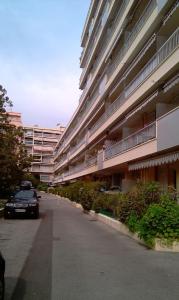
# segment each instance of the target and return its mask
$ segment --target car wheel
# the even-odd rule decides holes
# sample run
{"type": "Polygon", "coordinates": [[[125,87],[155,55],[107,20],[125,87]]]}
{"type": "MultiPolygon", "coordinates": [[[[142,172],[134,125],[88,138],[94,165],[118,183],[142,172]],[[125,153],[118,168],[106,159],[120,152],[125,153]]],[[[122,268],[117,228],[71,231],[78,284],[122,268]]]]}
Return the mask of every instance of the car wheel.
{"type": "Polygon", "coordinates": [[[5,288],[4,283],[4,279],[1,279],[0,282],[0,300],[4,300],[4,292],[5,288]]]}

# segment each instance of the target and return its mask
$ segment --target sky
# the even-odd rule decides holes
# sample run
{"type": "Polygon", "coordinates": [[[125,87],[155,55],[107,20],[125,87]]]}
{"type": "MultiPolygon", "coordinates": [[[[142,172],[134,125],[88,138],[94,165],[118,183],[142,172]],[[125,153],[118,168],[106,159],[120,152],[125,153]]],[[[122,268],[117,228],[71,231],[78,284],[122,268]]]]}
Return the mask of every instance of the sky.
{"type": "Polygon", "coordinates": [[[79,89],[79,79],[81,72],[79,61],[82,49],[80,47],[81,35],[88,10],[90,4],[90,0],[0,0],[0,83],[7,91],[7,93],[13,103],[13,111],[21,112],[24,125],[38,125],[44,127],[54,127],[59,124],[66,126],[77,106],[81,92],[79,89]]]}

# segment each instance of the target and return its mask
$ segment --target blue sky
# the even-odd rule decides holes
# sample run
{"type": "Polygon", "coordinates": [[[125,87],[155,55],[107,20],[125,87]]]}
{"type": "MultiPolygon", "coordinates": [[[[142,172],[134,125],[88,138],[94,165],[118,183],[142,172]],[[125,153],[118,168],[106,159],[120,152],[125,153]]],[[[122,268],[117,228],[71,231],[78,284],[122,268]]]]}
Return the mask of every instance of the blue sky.
{"type": "Polygon", "coordinates": [[[90,3],[90,0],[0,0],[0,39],[1,43],[0,48],[0,84],[4,86],[8,91],[8,95],[12,100],[14,105],[13,110],[22,113],[23,124],[30,125],[38,124],[39,126],[54,127],[59,123],[63,125],[67,124],[78,103],[79,96],[81,92],[78,88],[80,73],[79,58],[81,53],[80,42],[82,30],[90,3]]]}

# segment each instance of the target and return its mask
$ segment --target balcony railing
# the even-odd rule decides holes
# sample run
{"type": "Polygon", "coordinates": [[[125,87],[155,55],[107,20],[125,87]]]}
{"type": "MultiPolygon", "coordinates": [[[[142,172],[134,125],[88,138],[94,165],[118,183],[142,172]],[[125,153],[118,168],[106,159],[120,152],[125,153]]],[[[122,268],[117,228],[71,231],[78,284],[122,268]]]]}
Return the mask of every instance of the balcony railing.
{"type": "Polygon", "coordinates": [[[105,149],[104,157],[105,159],[109,159],[126,151],[136,146],[146,142],[156,137],[156,122],[153,123],[147,126],[133,134],[126,138],[112,145],[105,149]]]}
{"type": "Polygon", "coordinates": [[[86,160],[86,167],[89,167],[97,164],[97,157],[96,156],[94,157],[90,157],[87,159],[86,160]]]}
{"type": "Polygon", "coordinates": [[[158,66],[178,47],[179,43],[179,28],[176,29],[176,30],[171,36],[165,43],[152,58],[144,67],[134,79],[129,84],[125,89],[125,93],[122,92],[118,98],[108,107],[106,111],[100,118],[93,126],[90,130],[90,136],[103,124],[105,123],[107,119],[111,116],[118,110],[120,106],[126,102],[132,92],[140,86],[143,82],[151,73],[155,71],[158,66]]]}
{"type": "Polygon", "coordinates": [[[58,183],[56,182],[63,180],[63,175],[58,175],[60,176],[55,176],[54,180],[53,181],[54,183],[58,183]]]}
{"type": "Polygon", "coordinates": [[[85,159],[87,160],[82,163],[76,166],[71,168],[68,173],[68,176],[72,175],[81,171],[85,170],[85,169],[97,164],[97,157],[91,157],[87,159],[85,159]]]}
{"type": "Polygon", "coordinates": [[[125,102],[124,93],[122,93],[107,109],[105,113],[101,116],[95,124],[91,127],[90,132],[90,136],[103,124],[105,123],[108,118],[116,112],[121,105],[125,102]]]}
{"type": "Polygon", "coordinates": [[[77,151],[84,143],[85,145],[86,137],[85,135],[79,142],[78,144],[71,149],[69,154],[71,155],[77,151]]]}
{"type": "Polygon", "coordinates": [[[116,57],[111,63],[111,64],[108,71],[108,81],[112,75],[117,68],[128,50],[131,46],[133,42],[147,21],[155,7],[156,7],[156,0],[151,0],[150,2],[145,9],[144,13],[142,15],[134,27],[124,45],[118,53],[116,57]]]}
{"type": "MultiPolygon", "coordinates": [[[[121,50],[124,56],[126,52],[131,45],[139,31],[140,31],[151,14],[156,5],[156,1],[152,0],[146,8],[143,15],[141,17],[137,23],[135,27],[131,33],[126,43],[122,49],[121,50]]],[[[100,125],[106,117],[108,117],[114,113],[122,103],[124,103],[126,99],[128,91],[127,90],[129,86],[128,86],[125,91],[125,95],[123,100],[120,96],[112,105],[110,109],[109,107],[107,114],[104,114],[106,115],[101,117],[104,119],[100,119],[101,121],[91,129],[91,132],[94,132],[100,125]]],[[[99,88],[96,88],[96,97],[91,97],[93,100],[89,102],[89,103],[79,119],[77,124],[76,125],[67,137],[67,138],[64,144],[62,144],[58,151],[59,152],[66,144],[77,129],[82,119],[87,113],[96,99],[99,95],[99,88]]],[[[122,56],[120,56],[120,60],[117,58],[110,67],[110,72],[109,70],[108,73],[108,80],[109,78],[110,73],[113,73],[119,64],[122,58],[122,56]],[[111,67],[112,65],[116,65],[114,69],[112,68],[111,67]]],[[[160,60],[160,64],[162,62],[161,58],[160,60]]]]}
{"type": "MultiPolygon", "coordinates": [[[[100,53],[98,53],[98,55],[93,67],[93,68],[92,72],[93,76],[96,70],[99,65],[99,63],[101,60],[112,37],[111,33],[115,31],[117,26],[126,7],[129,2],[129,0],[123,0],[123,1],[120,7],[113,24],[112,23],[112,27],[110,29],[110,34],[107,34],[107,31],[106,34],[106,35],[102,43],[102,47],[100,53]]],[[[94,50],[94,45],[96,42],[96,41],[101,34],[102,30],[104,26],[101,25],[100,27],[100,31],[98,30],[99,31],[98,34],[94,40],[94,44],[90,47],[91,52],[90,50],[88,57],[91,55],[92,51],[93,48],[94,50]]],[[[86,67],[85,67],[82,72],[80,79],[80,82],[82,82],[86,73],[87,69],[86,67]]]]}
{"type": "Polygon", "coordinates": [[[67,156],[64,156],[64,158],[63,156],[59,162],[55,164],[55,170],[57,170],[63,163],[67,158],[67,156]]]}
{"type": "MultiPolygon", "coordinates": [[[[95,34],[94,32],[93,37],[90,43],[90,46],[87,51],[88,52],[84,51],[82,52],[81,61],[84,59],[84,56],[87,62],[89,58],[96,42],[99,37],[100,36],[105,25],[108,17],[109,9],[109,1],[106,1],[106,3],[104,7],[102,15],[99,21],[97,26],[96,27],[95,34]]],[[[81,81],[82,79],[82,72],[80,79],[81,81]]]]}
{"type": "Polygon", "coordinates": [[[126,88],[125,92],[125,96],[127,97],[144,81],[152,72],[156,70],[156,69],[168,56],[172,54],[172,53],[179,45],[179,26],[176,30],[164,44],[157,52],[152,58],[144,67],[134,79],[129,84],[126,88]]]}
{"type": "MultiPolygon", "coordinates": [[[[139,31],[140,31],[151,14],[156,5],[156,1],[154,0],[152,0],[146,8],[143,14],[137,23],[127,40],[126,43],[120,52],[123,56],[119,55],[120,57],[120,61],[118,56],[113,63],[112,63],[108,69],[108,81],[109,79],[109,78],[115,70],[119,64],[121,60],[125,54],[128,49],[131,45],[139,31]]],[[[104,54],[106,46],[109,42],[109,37],[107,37],[103,45],[102,51],[97,60],[95,64],[97,66],[98,66],[102,56],[104,54]]],[[[121,6],[121,14],[118,14],[118,17],[117,19],[121,19],[119,17],[121,17],[122,13],[125,9],[128,2],[128,0],[127,0],[124,5],[121,6]]],[[[80,98],[80,101],[83,101],[87,93],[87,89],[88,91],[87,87],[83,92],[80,98]]],[[[77,128],[79,123],[81,123],[82,116],[80,120],[78,123],[75,127],[73,131],[71,132],[70,137],[71,137],[74,132],[77,128]]],[[[83,114],[83,116],[87,113],[86,109],[83,114]]],[[[88,106],[88,110],[92,105],[92,104],[88,106]]],[[[114,27],[116,26],[117,20],[115,24],[114,22],[114,27]]],[[[99,89],[97,89],[97,90],[99,94],[99,89]]],[[[93,71],[93,73],[95,69],[94,67],[93,71]]]]}

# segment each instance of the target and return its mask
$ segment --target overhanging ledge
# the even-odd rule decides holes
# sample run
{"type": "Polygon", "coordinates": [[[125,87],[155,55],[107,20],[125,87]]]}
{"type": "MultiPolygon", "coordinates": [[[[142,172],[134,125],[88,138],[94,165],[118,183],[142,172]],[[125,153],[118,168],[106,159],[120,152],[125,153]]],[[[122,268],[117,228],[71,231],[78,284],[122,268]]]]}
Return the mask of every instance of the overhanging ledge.
{"type": "Polygon", "coordinates": [[[178,152],[170,153],[171,154],[162,155],[152,159],[149,159],[134,163],[130,164],[129,165],[128,167],[129,171],[137,170],[146,168],[150,168],[151,167],[160,165],[165,164],[176,162],[178,159],[179,161],[179,150],[178,152]]]}

